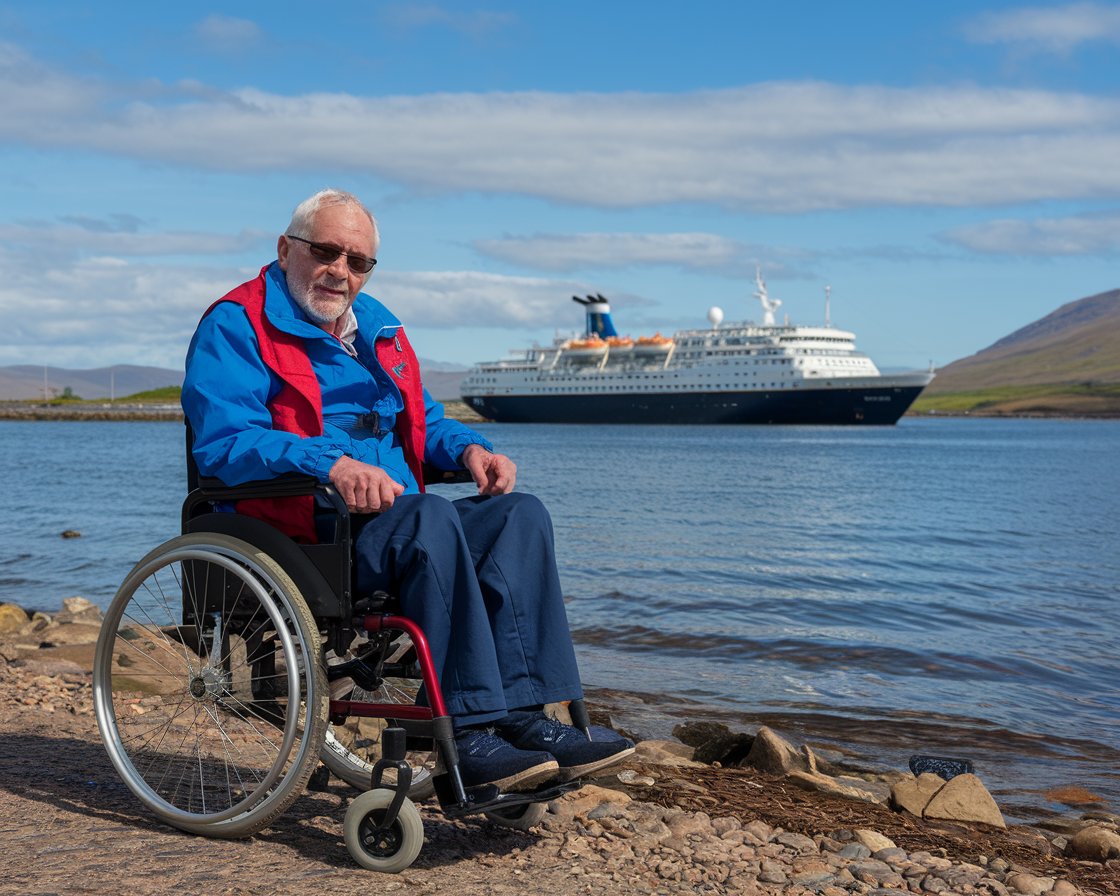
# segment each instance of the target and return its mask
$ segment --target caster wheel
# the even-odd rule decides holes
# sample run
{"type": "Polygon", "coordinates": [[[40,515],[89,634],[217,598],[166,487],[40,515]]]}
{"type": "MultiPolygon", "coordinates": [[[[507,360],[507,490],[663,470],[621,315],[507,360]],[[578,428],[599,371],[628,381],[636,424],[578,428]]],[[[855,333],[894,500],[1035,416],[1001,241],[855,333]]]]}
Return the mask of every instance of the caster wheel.
{"type": "Polygon", "coordinates": [[[397,873],[411,866],[420,852],[424,839],[423,827],[419,812],[411,800],[406,798],[394,823],[385,831],[376,831],[377,825],[383,817],[394,796],[392,791],[379,789],[364,792],[351,803],[344,820],[344,835],[348,851],[357,863],[366,869],[388,873],[397,873]]]}
{"type": "Polygon", "coordinates": [[[491,810],[484,813],[485,817],[494,823],[517,830],[526,831],[540,823],[546,813],[546,803],[526,803],[508,808],[491,810]]]}

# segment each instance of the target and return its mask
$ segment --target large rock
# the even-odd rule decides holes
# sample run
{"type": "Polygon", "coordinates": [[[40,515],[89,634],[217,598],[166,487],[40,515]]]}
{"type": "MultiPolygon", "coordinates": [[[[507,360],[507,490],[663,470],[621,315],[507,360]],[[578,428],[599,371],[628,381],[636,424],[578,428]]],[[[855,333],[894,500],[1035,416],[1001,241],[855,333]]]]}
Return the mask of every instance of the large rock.
{"type": "Polygon", "coordinates": [[[749,752],[746,757],[745,764],[771,774],[786,774],[793,770],[807,771],[808,765],[806,758],[797,752],[794,747],[769,728],[763,725],[758,731],[749,752]]]}
{"type": "Polygon", "coordinates": [[[869,789],[856,785],[857,779],[848,778],[843,781],[827,775],[793,769],[786,775],[786,779],[792,783],[805,789],[872,803],[885,803],[889,796],[885,793],[876,793],[869,789]]]}
{"type": "Polygon", "coordinates": [[[1078,858],[1102,862],[1116,858],[1120,858],[1120,834],[1113,830],[1097,826],[1091,826],[1083,829],[1070,838],[1065,851],[1067,855],[1078,858]]]}
{"type": "Polygon", "coordinates": [[[930,818],[983,823],[998,827],[1007,827],[996,803],[978,777],[973,774],[962,774],[951,779],[934,795],[924,809],[923,817],[930,818]]]}
{"type": "Polygon", "coordinates": [[[891,785],[885,781],[834,773],[830,775],[841,785],[859,791],[871,794],[876,802],[884,805],[890,803],[891,785]]]}
{"type": "Polygon", "coordinates": [[[710,816],[703,812],[691,812],[677,809],[667,811],[664,815],[663,820],[674,836],[683,840],[692,834],[711,835],[713,830],[710,816]]]}
{"type": "Polygon", "coordinates": [[[548,810],[551,815],[563,820],[571,820],[578,816],[586,816],[591,812],[608,804],[618,807],[622,807],[631,802],[631,797],[622,792],[593,785],[587,785],[580,789],[564,795],[549,803],[548,810]]]}
{"type": "Polygon", "coordinates": [[[17,631],[30,621],[28,615],[22,608],[15,604],[11,603],[4,603],[0,605],[0,633],[13,632],[17,631]]]}
{"type": "Polygon", "coordinates": [[[701,767],[702,763],[693,760],[694,748],[682,743],[666,740],[648,740],[637,743],[634,759],[653,764],[689,767],[701,767]]]}
{"type": "Polygon", "coordinates": [[[1013,872],[1006,877],[1004,884],[1008,889],[1023,896],[1040,896],[1051,891],[1055,883],[1055,878],[1040,877],[1026,872],[1013,872]]]}
{"type": "Polygon", "coordinates": [[[946,783],[943,779],[933,773],[924,773],[916,777],[907,777],[900,780],[891,787],[891,804],[893,808],[906,811],[918,817],[922,817],[925,808],[933,797],[946,783]]]}
{"type": "Polygon", "coordinates": [[[100,624],[95,621],[73,621],[75,622],[52,623],[38,632],[37,637],[42,645],[56,647],[61,646],[91,644],[97,642],[100,631],[100,624]]]}
{"type": "Polygon", "coordinates": [[[24,654],[19,645],[4,641],[0,641],[0,664],[11,662],[21,657],[24,654]]]}
{"type": "Polygon", "coordinates": [[[753,738],[748,734],[731,732],[727,726],[720,723],[710,722],[688,722],[674,727],[672,734],[685,744],[694,748],[693,760],[701,763],[712,764],[717,762],[724,766],[738,765],[752,748],[753,738]]]}
{"type": "Polygon", "coordinates": [[[55,617],[56,622],[84,622],[99,623],[101,619],[101,612],[96,604],[80,596],[68,597],[62,601],[62,609],[55,617]]]}
{"type": "Polygon", "coordinates": [[[82,666],[72,661],[64,659],[38,659],[32,656],[17,659],[12,662],[12,666],[40,675],[54,676],[69,675],[81,675],[85,673],[82,666]]]}
{"type": "Polygon", "coordinates": [[[896,848],[896,844],[891,839],[876,831],[867,829],[858,829],[853,832],[855,840],[864,846],[873,854],[883,849],[891,849],[896,848]]]}

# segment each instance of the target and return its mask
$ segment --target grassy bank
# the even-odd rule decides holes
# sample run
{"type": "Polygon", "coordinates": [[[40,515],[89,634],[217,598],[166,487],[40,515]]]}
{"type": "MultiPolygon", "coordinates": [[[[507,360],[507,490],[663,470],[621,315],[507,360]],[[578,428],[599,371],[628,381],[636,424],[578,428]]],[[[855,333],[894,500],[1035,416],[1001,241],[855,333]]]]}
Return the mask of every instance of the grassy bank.
{"type": "Polygon", "coordinates": [[[910,409],[910,414],[917,415],[1028,416],[1120,418],[1120,384],[1061,384],[1056,385],[1011,386],[955,392],[923,394],[910,409]]]}
{"type": "MultiPolygon", "coordinates": [[[[49,401],[0,401],[0,420],[76,420],[80,421],[109,420],[127,421],[144,420],[182,420],[182,414],[179,404],[180,390],[177,386],[140,393],[112,401],[106,399],[90,400],[60,398],[49,401]]],[[[448,400],[443,402],[446,416],[469,424],[483,422],[482,418],[460,400],[448,400]]]]}

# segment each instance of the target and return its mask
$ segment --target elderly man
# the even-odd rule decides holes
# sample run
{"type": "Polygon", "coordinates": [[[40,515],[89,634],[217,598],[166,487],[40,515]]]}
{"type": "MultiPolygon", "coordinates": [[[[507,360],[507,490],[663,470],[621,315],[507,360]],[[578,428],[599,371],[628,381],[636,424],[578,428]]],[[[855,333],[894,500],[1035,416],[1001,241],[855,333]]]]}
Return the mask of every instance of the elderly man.
{"type": "MultiPolygon", "coordinates": [[[[402,612],[424,628],[453,720],[464,785],[524,789],[549,779],[570,780],[615,763],[633,751],[633,743],[601,728],[593,738],[544,716],[543,704],[580,698],[581,687],[556,570],[551,521],[537,498],[513,491],[517,467],[479,434],[446,416],[422,385],[417,361],[399,321],[381,303],[360,291],[372,274],[380,241],[375,219],[355,196],[327,189],[300,203],[277,245],[277,260],[220,300],[203,316],[189,349],[182,404],[194,431],[194,456],[201,473],[233,485],[289,473],[306,473],[333,484],[354,514],[375,514],[356,537],[356,590],[359,596],[383,589],[399,595],[402,612]],[[421,464],[425,461],[443,470],[466,469],[478,487],[478,495],[452,502],[422,492],[421,464]]],[[[298,540],[316,541],[312,501],[288,502],[245,501],[237,509],[267,520],[298,540]]]]}

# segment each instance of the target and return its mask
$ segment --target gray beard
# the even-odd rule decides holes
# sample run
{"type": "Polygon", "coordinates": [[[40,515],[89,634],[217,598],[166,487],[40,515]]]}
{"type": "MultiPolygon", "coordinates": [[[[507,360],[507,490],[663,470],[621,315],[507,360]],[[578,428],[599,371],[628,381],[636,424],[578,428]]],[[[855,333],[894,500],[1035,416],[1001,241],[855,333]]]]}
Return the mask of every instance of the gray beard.
{"type": "Polygon", "coordinates": [[[315,323],[320,326],[330,324],[337,320],[346,310],[345,302],[339,302],[340,310],[325,312],[315,308],[307,294],[310,290],[310,283],[302,289],[290,289],[291,295],[303,312],[315,323]]]}
{"type": "Polygon", "coordinates": [[[315,323],[319,325],[331,324],[341,316],[341,312],[336,314],[330,313],[325,314],[315,309],[311,304],[302,298],[296,297],[297,303],[308,317],[315,323]]]}

